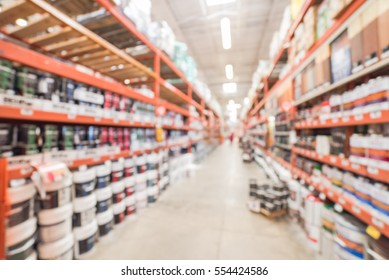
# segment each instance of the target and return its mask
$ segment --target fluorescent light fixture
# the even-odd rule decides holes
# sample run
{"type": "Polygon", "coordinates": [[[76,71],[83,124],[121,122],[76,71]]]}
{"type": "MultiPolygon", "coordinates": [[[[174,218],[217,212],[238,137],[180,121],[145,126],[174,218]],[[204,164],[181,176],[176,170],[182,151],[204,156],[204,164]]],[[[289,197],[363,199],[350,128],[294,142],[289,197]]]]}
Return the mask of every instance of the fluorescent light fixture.
{"type": "Polygon", "coordinates": [[[229,83],[223,83],[223,85],[222,85],[224,93],[236,93],[237,89],[237,84],[235,82],[231,82],[229,83]]]}
{"type": "Polygon", "coordinates": [[[224,49],[230,49],[231,47],[231,34],[230,19],[226,17],[225,17],[220,20],[221,27],[222,41],[222,45],[224,49]]]}
{"type": "Polygon", "coordinates": [[[25,19],[19,18],[18,19],[17,18],[15,22],[18,26],[23,27],[24,27],[28,25],[28,23],[25,19]]]}
{"type": "Polygon", "coordinates": [[[233,71],[233,66],[231,64],[227,64],[225,67],[226,78],[230,80],[233,79],[234,74],[233,71]]]}
{"type": "Polygon", "coordinates": [[[206,0],[207,7],[208,6],[214,6],[226,4],[231,3],[236,1],[234,0],[206,0]]]}

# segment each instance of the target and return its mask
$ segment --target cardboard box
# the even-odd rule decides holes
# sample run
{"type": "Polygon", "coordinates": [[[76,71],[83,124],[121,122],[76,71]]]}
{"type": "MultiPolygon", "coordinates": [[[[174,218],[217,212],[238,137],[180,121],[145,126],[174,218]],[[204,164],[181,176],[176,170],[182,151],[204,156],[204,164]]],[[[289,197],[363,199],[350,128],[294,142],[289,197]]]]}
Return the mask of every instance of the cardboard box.
{"type": "Polygon", "coordinates": [[[331,81],[334,83],[343,79],[351,75],[352,70],[351,53],[350,43],[346,30],[342,34],[331,43],[331,77],[332,77],[331,81]]]}
{"type": "Polygon", "coordinates": [[[364,49],[363,44],[362,29],[363,31],[362,17],[361,16],[357,17],[352,21],[351,21],[348,27],[348,35],[351,45],[351,52],[352,64],[353,70],[356,69],[362,65],[363,65],[364,57],[364,49]]]}
{"type": "Polygon", "coordinates": [[[378,37],[379,51],[381,54],[381,58],[389,56],[389,34],[388,30],[389,26],[389,1],[387,0],[378,0],[378,37]]]}
{"type": "Polygon", "coordinates": [[[365,11],[362,13],[363,29],[362,33],[364,50],[363,49],[364,57],[364,62],[370,62],[377,59],[380,55],[378,44],[378,1],[372,1],[365,11]]]}

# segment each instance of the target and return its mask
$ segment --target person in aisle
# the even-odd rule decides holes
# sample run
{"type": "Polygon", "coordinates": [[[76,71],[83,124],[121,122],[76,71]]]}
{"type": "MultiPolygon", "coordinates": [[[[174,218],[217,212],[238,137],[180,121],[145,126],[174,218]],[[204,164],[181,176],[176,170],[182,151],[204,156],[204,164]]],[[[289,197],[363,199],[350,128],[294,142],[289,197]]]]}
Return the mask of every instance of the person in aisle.
{"type": "Polygon", "coordinates": [[[230,143],[233,144],[234,137],[234,133],[232,131],[229,137],[230,143]]]}

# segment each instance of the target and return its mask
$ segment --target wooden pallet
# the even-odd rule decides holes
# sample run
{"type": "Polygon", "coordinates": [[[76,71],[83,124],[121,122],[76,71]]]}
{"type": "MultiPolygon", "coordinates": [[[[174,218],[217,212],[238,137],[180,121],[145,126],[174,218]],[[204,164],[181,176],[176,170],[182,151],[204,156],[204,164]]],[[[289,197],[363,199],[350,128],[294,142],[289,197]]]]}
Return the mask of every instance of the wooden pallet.
{"type": "Polygon", "coordinates": [[[274,218],[282,216],[286,214],[287,214],[287,210],[285,209],[275,211],[271,212],[270,212],[265,209],[261,208],[260,211],[261,214],[269,218],[274,218]]]}

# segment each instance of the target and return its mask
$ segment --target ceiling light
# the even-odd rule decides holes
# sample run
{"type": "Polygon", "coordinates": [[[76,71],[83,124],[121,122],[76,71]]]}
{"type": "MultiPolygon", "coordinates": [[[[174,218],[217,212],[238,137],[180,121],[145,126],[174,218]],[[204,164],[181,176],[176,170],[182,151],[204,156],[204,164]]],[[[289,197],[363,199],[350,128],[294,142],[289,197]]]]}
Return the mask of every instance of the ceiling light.
{"type": "Polygon", "coordinates": [[[226,49],[230,49],[231,47],[231,32],[230,23],[230,19],[226,17],[223,17],[220,22],[221,26],[222,42],[223,48],[226,49]]]}
{"type": "Polygon", "coordinates": [[[129,79],[125,79],[124,82],[126,85],[130,84],[130,80],[129,79]]]}
{"type": "Polygon", "coordinates": [[[223,83],[223,91],[226,93],[235,93],[237,90],[237,84],[234,82],[230,82],[232,83],[223,83]]]}
{"type": "Polygon", "coordinates": [[[231,64],[227,64],[225,67],[225,70],[226,78],[230,80],[233,79],[234,74],[233,71],[233,66],[231,64]]]}
{"type": "Polygon", "coordinates": [[[119,64],[118,67],[118,69],[123,69],[124,67],[124,65],[123,64],[119,64]]]}
{"type": "Polygon", "coordinates": [[[19,18],[14,22],[19,26],[22,27],[24,27],[28,25],[28,23],[25,19],[19,18]]]}
{"type": "Polygon", "coordinates": [[[110,58],[110,56],[108,55],[104,57],[104,61],[108,61],[110,58]]]}
{"type": "Polygon", "coordinates": [[[241,104],[237,103],[236,105],[235,103],[235,108],[240,109],[241,108],[241,104]]]}
{"type": "Polygon", "coordinates": [[[113,71],[117,70],[117,66],[113,65],[115,66],[111,66],[111,70],[113,71]]]}
{"type": "Polygon", "coordinates": [[[214,6],[219,5],[231,3],[236,1],[234,0],[206,0],[207,7],[208,6],[214,6]]]}
{"type": "Polygon", "coordinates": [[[249,103],[249,98],[247,97],[245,97],[243,103],[245,104],[243,105],[248,105],[249,103]]]}

